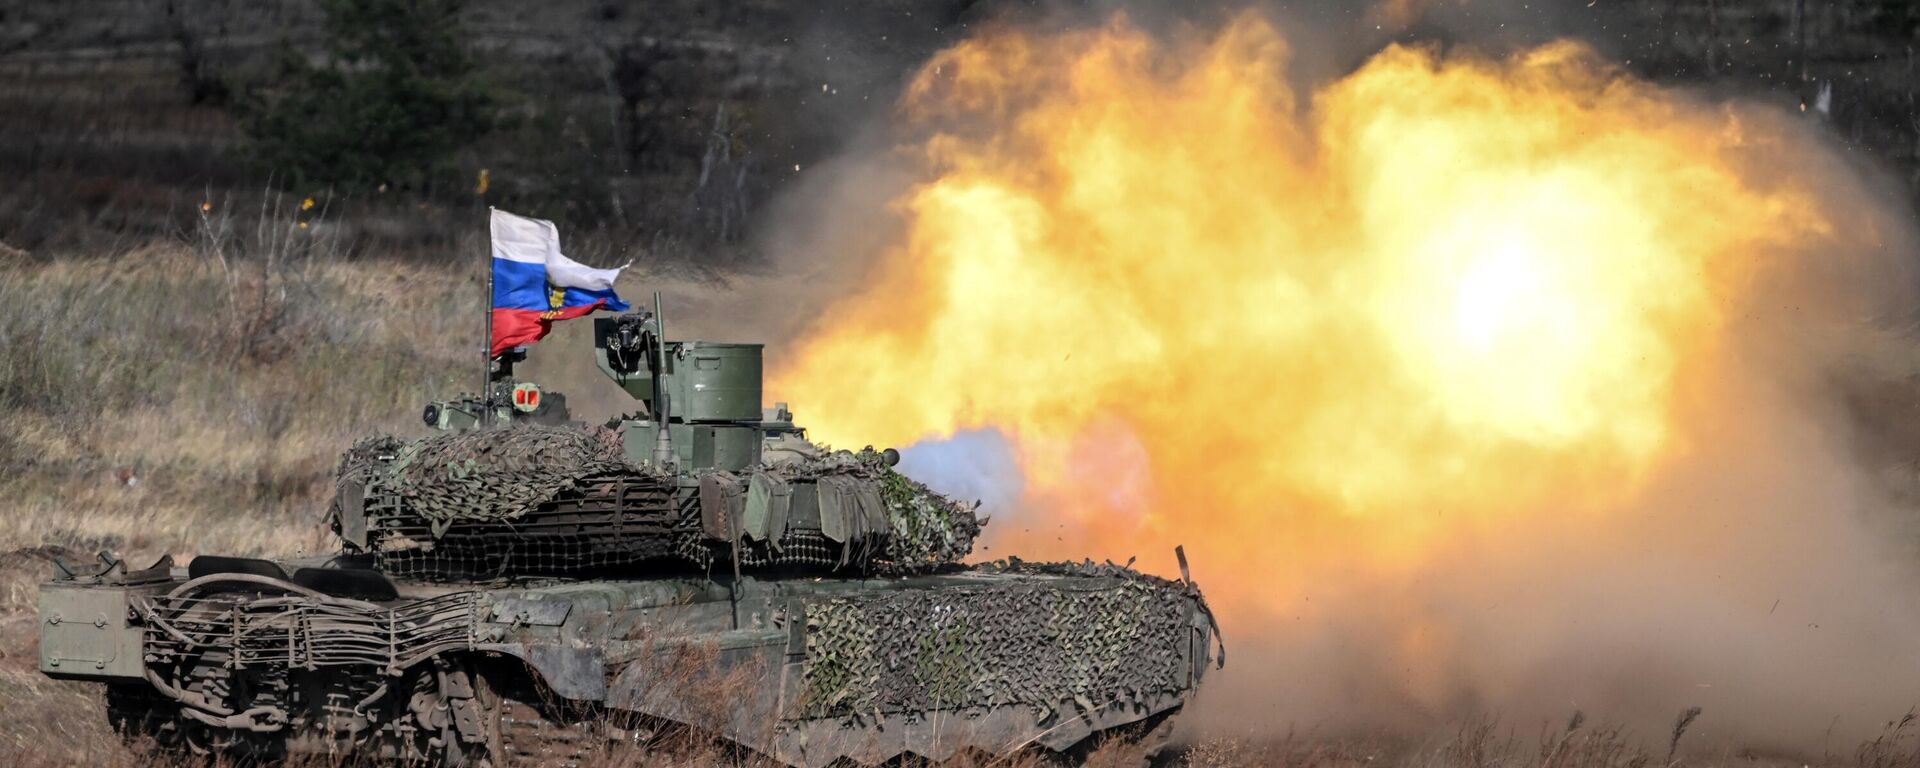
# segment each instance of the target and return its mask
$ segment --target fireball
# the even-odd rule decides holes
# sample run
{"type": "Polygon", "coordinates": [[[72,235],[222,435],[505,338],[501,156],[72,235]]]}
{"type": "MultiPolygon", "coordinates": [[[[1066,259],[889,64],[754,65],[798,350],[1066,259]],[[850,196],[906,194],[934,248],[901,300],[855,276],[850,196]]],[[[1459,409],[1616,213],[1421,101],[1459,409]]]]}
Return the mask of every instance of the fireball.
{"type": "Polygon", "coordinates": [[[828,443],[905,444],[971,429],[995,428],[1010,440],[1025,477],[1023,508],[1003,516],[999,542],[1026,555],[1154,556],[1179,541],[1211,558],[1227,600],[1256,609],[1280,603],[1299,588],[1283,575],[1340,568],[1395,573],[1419,568],[1440,538],[1537,514],[1606,516],[1630,501],[1654,472],[1695,444],[1681,412],[1720,376],[1728,326],[1765,254],[1821,235],[1830,225],[1818,197],[1791,179],[1761,180],[1747,169],[1782,141],[1729,108],[1701,105],[1626,76],[1577,43],[1559,43],[1501,58],[1396,45],[1304,97],[1288,85],[1288,42],[1258,15],[1241,16],[1211,35],[1168,43],[1118,18],[1103,27],[1061,33],[989,32],[938,54],[913,79],[898,110],[921,178],[894,205],[907,227],[861,290],[831,306],[800,352],[777,371],[771,386],[828,443]],[[1274,577],[1236,579],[1251,568],[1274,577]]]}

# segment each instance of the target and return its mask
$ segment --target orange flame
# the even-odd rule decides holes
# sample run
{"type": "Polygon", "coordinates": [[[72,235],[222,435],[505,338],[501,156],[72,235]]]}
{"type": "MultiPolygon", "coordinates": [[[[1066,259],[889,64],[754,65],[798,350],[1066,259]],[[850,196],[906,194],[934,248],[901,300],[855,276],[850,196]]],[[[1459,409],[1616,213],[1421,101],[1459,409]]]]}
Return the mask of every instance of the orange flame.
{"type": "Polygon", "coordinates": [[[896,205],[908,228],[859,292],[840,301],[771,384],[821,440],[849,444],[898,444],[989,426],[1009,436],[1026,477],[1024,511],[1001,516],[1000,547],[1033,556],[1156,556],[1178,541],[1198,551],[1230,601],[1273,604],[1286,575],[1339,562],[1356,569],[1404,571],[1418,566],[1427,543],[1460,527],[1536,513],[1606,515],[1693,441],[1676,416],[1692,383],[1711,379],[1728,318],[1760,266],[1756,257],[1829,228],[1815,194],[1787,179],[1759,183],[1740,169],[1782,141],[1730,109],[1701,107],[1613,71],[1579,44],[1557,43],[1500,60],[1392,46],[1302,104],[1287,82],[1288,45],[1272,26],[1248,14],[1210,38],[1168,44],[1119,19],[1099,29],[1042,35],[1002,29],[939,53],[912,82],[901,104],[925,174],[896,205]]]}

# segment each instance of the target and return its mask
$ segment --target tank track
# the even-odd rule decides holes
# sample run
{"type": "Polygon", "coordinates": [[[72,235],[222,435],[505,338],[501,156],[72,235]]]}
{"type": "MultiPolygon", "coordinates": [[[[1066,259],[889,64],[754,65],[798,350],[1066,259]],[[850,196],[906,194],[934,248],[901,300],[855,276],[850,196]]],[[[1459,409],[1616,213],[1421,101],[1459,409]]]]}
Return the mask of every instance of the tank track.
{"type": "Polygon", "coordinates": [[[1176,721],[1181,713],[1181,709],[1174,709],[1107,733],[1098,733],[1088,737],[1086,741],[1059,757],[1065,765],[1086,765],[1097,764],[1114,768],[1148,768],[1156,763],[1171,744],[1176,721]]]}
{"type": "Polygon", "coordinates": [[[106,686],[105,699],[108,724],[120,737],[141,752],[151,751],[169,757],[180,757],[190,753],[186,744],[177,704],[161,695],[145,683],[113,683],[106,686]],[[151,744],[141,743],[150,738],[151,744]]]}
{"type": "Polygon", "coordinates": [[[496,711],[501,737],[496,762],[504,766],[551,766],[571,768],[584,765],[603,746],[595,744],[593,723],[585,718],[567,724],[548,717],[533,705],[513,699],[502,699],[496,711]]]}
{"type": "Polygon", "coordinates": [[[596,709],[569,707],[527,677],[507,667],[493,667],[460,671],[474,681],[473,689],[480,711],[490,765],[495,768],[568,767],[586,766],[605,754],[619,733],[596,709]]]}

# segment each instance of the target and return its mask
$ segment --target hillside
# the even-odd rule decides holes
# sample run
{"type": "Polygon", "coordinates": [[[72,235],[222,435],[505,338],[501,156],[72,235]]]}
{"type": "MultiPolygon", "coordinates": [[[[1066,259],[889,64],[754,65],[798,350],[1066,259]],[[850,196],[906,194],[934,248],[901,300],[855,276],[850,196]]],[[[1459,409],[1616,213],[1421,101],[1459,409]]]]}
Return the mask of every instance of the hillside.
{"type": "MultiPolygon", "coordinates": [[[[753,259],[767,206],[817,164],[842,151],[890,109],[906,72],[969,29],[1009,17],[1096,17],[1111,4],[895,0],[863,4],[673,2],[638,4],[567,0],[531,7],[502,0],[461,3],[462,33],[509,120],[455,157],[457,169],[429,187],[318,187],[286,190],[330,203],[362,247],[444,252],[484,204],[531,210],[598,237],[596,248],[720,265],[753,259]]],[[[0,242],[35,253],[95,251],[191,230],[198,205],[285,185],[286,177],[250,158],[237,112],[248,98],[282,89],[276,62],[289,54],[317,62],[324,48],[324,4],[310,0],[82,0],[64,3],[5,0],[0,6],[0,177],[15,180],[0,191],[0,242]]],[[[1766,99],[1830,121],[1834,137],[1911,188],[1916,179],[1916,11],[1885,0],[1690,0],[1539,8],[1520,3],[1384,2],[1377,13],[1357,4],[1309,2],[1255,4],[1292,24],[1317,31],[1299,57],[1331,73],[1391,40],[1464,40],[1495,49],[1569,34],[1590,41],[1643,77],[1766,99]]],[[[1133,4],[1129,12],[1159,24],[1213,18],[1241,4],[1133,4]]]]}

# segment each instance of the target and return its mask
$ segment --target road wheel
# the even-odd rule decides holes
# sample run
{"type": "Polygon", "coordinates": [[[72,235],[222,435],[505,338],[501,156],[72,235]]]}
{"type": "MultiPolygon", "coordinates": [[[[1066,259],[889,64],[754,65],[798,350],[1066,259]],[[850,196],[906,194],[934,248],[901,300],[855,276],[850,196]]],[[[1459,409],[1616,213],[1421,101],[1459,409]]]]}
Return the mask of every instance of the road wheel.
{"type": "Polygon", "coordinates": [[[608,726],[595,708],[580,706],[556,697],[528,673],[511,665],[493,665],[474,674],[474,699],[485,730],[486,764],[499,768],[518,768],[522,766],[581,766],[603,747],[608,726]]]}
{"type": "Polygon", "coordinates": [[[1153,765],[1171,743],[1175,720],[1180,711],[1176,708],[1124,726],[1093,734],[1062,755],[1069,764],[1091,768],[1146,768],[1153,765]]]}

